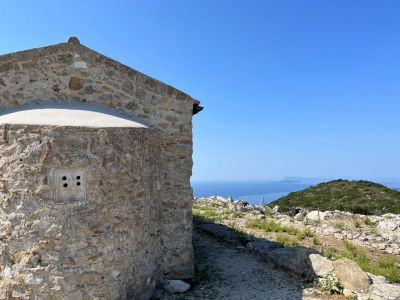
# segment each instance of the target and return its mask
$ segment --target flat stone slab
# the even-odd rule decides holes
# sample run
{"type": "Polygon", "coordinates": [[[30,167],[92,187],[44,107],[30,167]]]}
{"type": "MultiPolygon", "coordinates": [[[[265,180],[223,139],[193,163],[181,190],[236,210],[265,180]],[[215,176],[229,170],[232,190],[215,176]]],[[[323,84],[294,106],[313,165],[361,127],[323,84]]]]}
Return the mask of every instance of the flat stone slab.
{"type": "Polygon", "coordinates": [[[267,240],[261,240],[257,241],[252,241],[247,244],[247,247],[253,251],[254,252],[262,256],[268,255],[267,254],[271,251],[275,249],[282,248],[283,248],[283,245],[279,243],[267,240]]]}
{"type": "Polygon", "coordinates": [[[317,277],[312,267],[309,255],[313,253],[317,253],[317,251],[313,249],[300,246],[295,246],[293,247],[286,247],[273,250],[268,252],[267,256],[273,261],[277,264],[299,275],[309,277],[317,277]]]}
{"type": "Polygon", "coordinates": [[[240,235],[226,226],[213,223],[208,223],[210,224],[202,224],[198,226],[200,229],[216,237],[227,241],[231,240],[235,240],[240,238],[240,235]]]}

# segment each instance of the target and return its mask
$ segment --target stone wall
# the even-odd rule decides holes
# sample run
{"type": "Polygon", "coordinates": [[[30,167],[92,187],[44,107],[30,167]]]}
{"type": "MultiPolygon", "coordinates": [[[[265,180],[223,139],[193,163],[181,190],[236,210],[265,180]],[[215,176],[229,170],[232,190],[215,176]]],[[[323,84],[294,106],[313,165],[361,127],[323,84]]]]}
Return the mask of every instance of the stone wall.
{"type": "Polygon", "coordinates": [[[29,299],[121,299],[142,297],[152,291],[161,274],[161,258],[164,252],[161,246],[162,226],[159,220],[163,208],[159,205],[162,195],[158,189],[161,163],[158,155],[162,148],[157,131],[139,128],[115,128],[95,129],[68,127],[11,125],[0,131],[0,151],[1,196],[0,209],[0,260],[3,271],[0,283],[0,299],[18,298],[29,299]],[[80,181],[85,184],[86,194],[84,198],[77,200],[54,199],[54,190],[59,188],[51,176],[53,170],[76,170],[80,181]]]}
{"type": "Polygon", "coordinates": [[[191,277],[193,273],[193,251],[191,242],[192,226],[191,217],[192,191],[189,182],[192,170],[192,114],[193,104],[198,102],[187,95],[171,87],[91,50],[73,41],[48,47],[24,51],[0,56],[0,110],[34,102],[80,102],[93,103],[121,110],[141,119],[159,133],[160,150],[158,154],[162,163],[158,171],[160,195],[156,203],[160,210],[159,218],[161,225],[160,243],[163,255],[160,259],[160,268],[166,277],[191,277]]]}

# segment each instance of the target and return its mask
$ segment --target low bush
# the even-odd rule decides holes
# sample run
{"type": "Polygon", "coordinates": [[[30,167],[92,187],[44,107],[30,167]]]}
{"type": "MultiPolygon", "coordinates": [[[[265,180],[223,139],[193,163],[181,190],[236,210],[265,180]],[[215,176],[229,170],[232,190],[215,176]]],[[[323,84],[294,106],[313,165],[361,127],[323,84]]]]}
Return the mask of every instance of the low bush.
{"type": "Polygon", "coordinates": [[[276,241],[280,243],[285,247],[295,246],[299,244],[298,240],[290,237],[290,236],[286,234],[281,233],[276,235],[276,241]]]}
{"type": "Polygon", "coordinates": [[[239,218],[243,216],[243,213],[239,211],[234,211],[232,214],[233,217],[238,218],[239,218]]]}
{"type": "Polygon", "coordinates": [[[337,278],[332,274],[327,274],[321,281],[321,289],[323,293],[328,294],[340,294],[342,293],[344,288],[337,278]]]}
{"type": "Polygon", "coordinates": [[[282,225],[278,223],[273,220],[268,220],[254,219],[247,222],[245,226],[255,228],[261,229],[267,232],[282,232],[287,233],[293,235],[297,235],[302,233],[302,231],[292,226],[288,226],[282,225]]]}
{"type": "Polygon", "coordinates": [[[353,222],[354,227],[356,228],[360,228],[361,227],[361,223],[358,219],[354,219],[353,222]]]}
{"type": "Polygon", "coordinates": [[[345,227],[344,223],[340,222],[336,223],[335,222],[334,227],[337,229],[343,230],[345,227]]]}
{"type": "Polygon", "coordinates": [[[321,251],[321,255],[330,259],[335,258],[337,255],[337,250],[335,248],[331,247],[323,247],[321,251]]]}
{"type": "Polygon", "coordinates": [[[369,272],[375,275],[381,275],[394,282],[400,282],[400,271],[397,266],[398,262],[394,256],[389,256],[379,258],[378,262],[372,262],[368,256],[364,252],[348,241],[344,241],[344,245],[346,250],[342,255],[346,257],[355,261],[365,272],[369,272]]]}
{"type": "Polygon", "coordinates": [[[317,238],[319,237],[313,237],[312,241],[314,245],[320,245],[321,243],[319,239],[317,238]]]}
{"type": "Polygon", "coordinates": [[[369,226],[373,225],[374,224],[370,218],[368,217],[367,216],[364,220],[364,223],[369,226]]]}

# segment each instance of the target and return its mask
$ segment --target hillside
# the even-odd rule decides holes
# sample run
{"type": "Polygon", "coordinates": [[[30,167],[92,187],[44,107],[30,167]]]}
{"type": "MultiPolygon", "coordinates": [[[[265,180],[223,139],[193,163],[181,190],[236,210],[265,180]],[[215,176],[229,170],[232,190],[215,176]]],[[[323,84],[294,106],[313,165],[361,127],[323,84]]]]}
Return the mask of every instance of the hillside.
{"type": "Polygon", "coordinates": [[[309,209],[318,209],[323,211],[328,210],[336,210],[349,211],[354,213],[367,214],[374,214],[379,215],[387,213],[391,213],[400,214],[400,192],[389,188],[383,185],[367,181],[352,181],[339,179],[314,186],[297,192],[293,192],[269,204],[271,207],[278,205],[281,211],[286,211],[298,207],[303,207],[309,209]]]}

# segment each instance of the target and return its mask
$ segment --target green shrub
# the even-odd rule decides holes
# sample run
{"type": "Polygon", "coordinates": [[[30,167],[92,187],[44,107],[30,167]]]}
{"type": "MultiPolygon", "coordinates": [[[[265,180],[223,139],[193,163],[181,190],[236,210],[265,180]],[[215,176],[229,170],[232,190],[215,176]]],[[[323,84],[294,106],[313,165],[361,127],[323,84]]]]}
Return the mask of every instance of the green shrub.
{"type": "Polygon", "coordinates": [[[381,257],[378,261],[378,263],[379,267],[384,268],[389,268],[396,267],[397,265],[397,261],[395,257],[381,257]]]}
{"type": "Polygon", "coordinates": [[[355,253],[357,250],[356,246],[351,243],[352,242],[347,241],[343,241],[343,243],[345,247],[345,249],[352,253],[355,253]]]}
{"type": "Polygon", "coordinates": [[[276,241],[280,243],[285,247],[294,246],[298,245],[298,240],[290,237],[290,236],[286,234],[281,233],[276,235],[276,241]]]}
{"type": "Polygon", "coordinates": [[[397,265],[397,259],[394,257],[380,257],[377,263],[371,262],[369,258],[366,253],[365,253],[354,245],[347,241],[344,241],[344,243],[346,250],[343,254],[343,256],[353,260],[366,272],[369,272],[375,275],[381,275],[394,282],[400,282],[400,271],[397,265]]]}
{"type": "Polygon", "coordinates": [[[301,231],[299,230],[296,234],[296,238],[300,240],[302,240],[306,238],[313,237],[314,235],[310,229],[306,228],[305,229],[301,231]]]}
{"type": "Polygon", "coordinates": [[[314,237],[314,233],[308,228],[305,228],[303,231],[303,235],[306,237],[314,237]]]}
{"type": "Polygon", "coordinates": [[[268,217],[272,217],[274,215],[273,212],[266,207],[264,210],[264,215],[268,217]]]}
{"type": "Polygon", "coordinates": [[[353,213],[356,214],[370,215],[374,213],[369,207],[360,205],[355,205],[351,207],[348,210],[353,213]]]}
{"type": "Polygon", "coordinates": [[[336,277],[332,274],[327,274],[321,281],[321,290],[326,294],[341,294],[343,291],[343,287],[342,285],[336,277]]]}
{"type": "Polygon", "coordinates": [[[247,222],[245,226],[255,228],[261,229],[267,232],[284,232],[292,235],[296,235],[302,232],[298,229],[292,226],[287,226],[281,225],[276,222],[273,220],[268,220],[254,219],[247,222]]]}
{"type": "Polygon", "coordinates": [[[212,207],[202,206],[194,206],[192,210],[192,214],[197,217],[200,217],[216,221],[217,220],[222,220],[229,214],[228,210],[225,209],[221,211],[217,211],[216,208],[212,207]]]}
{"type": "Polygon", "coordinates": [[[353,222],[354,227],[356,228],[360,228],[361,227],[361,223],[358,219],[354,219],[353,222]]]}
{"type": "Polygon", "coordinates": [[[325,248],[326,247],[322,248],[321,253],[322,256],[326,257],[331,259],[337,256],[337,250],[335,248],[331,247],[327,247],[325,248]]]}
{"type": "Polygon", "coordinates": [[[313,244],[316,245],[320,245],[321,244],[318,238],[319,237],[315,237],[315,235],[312,240],[313,244]]]}
{"type": "Polygon", "coordinates": [[[374,235],[378,235],[378,231],[377,228],[374,227],[370,229],[370,233],[374,235]]]}
{"type": "Polygon", "coordinates": [[[243,213],[239,211],[234,211],[232,214],[233,217],[237,218],[241,218],[243,215],[243,213]]]}
{"type": "Polygon", "coordinates": [[[339,223],[335,223],[334,226],[336,228],[342,230],[346,227],[345,226],[343,222],[337,222],[339,223]]]}
{"type": "Polygon", "coordinates": [[[367,216],[364,220],[364,223],[369,226],[373,225],[374,224],[370,218],[368,217],[367,216]]]}

